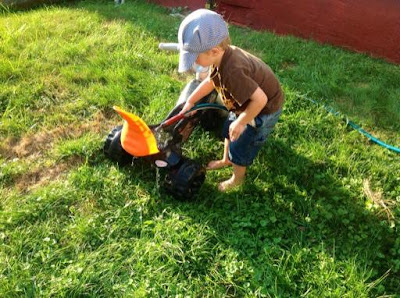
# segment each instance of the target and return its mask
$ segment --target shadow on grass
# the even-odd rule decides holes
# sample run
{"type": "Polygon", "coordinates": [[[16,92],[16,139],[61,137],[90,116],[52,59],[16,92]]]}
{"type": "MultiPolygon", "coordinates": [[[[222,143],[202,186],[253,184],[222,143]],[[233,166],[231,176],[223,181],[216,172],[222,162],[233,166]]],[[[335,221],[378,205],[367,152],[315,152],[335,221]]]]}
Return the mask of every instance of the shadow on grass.
{"type": "MultiPolygon", "coordinates": [[[[82,263],[90,268],[95,264],[92,252],[97,256],[110,257],[104,250],[108,247],[119,246],[115,271],[93,274],[92,288],[113,286],[105,277],[109,275],[127,274],[128,269],[121,265],[131,258],[133,264],[150,261],[161,266],[179,278],[197,280],[212,280],[215,292],[233,296],[244,296],[247,289],[257,289],[259,293],[280,296],[300,296],[310,288],[314,290],[313,294],[326,294],[333,290],[342,295],[349,291],[366,295],[367,284],[381,277],[392,265],[384,256],[389,256],[396,240],[387,225],[365,209],[356,194],[341,185],[340,181],[330,173],[331,164],[315,162],[293,151],[288,144],[272,138],[259,157],[265,160],[267,172],[261,174],[250,167],[247,183],[237,190],[222,194],[209,182],[204,184],[197,198],[189,202],[182,202],[158,192],[155,179],[155,170],[150,168],[148,164],[140,161],[133,167],[113,170],[114,174],[108,173],[112,168],[99,156],[78,171],[72,178],[69,192],[60,191],[45,195],[46,204],[42,205],[31,197],[28,208],[12,221],[13,230],[49,223],[56,216],[62,224],[58,229],[63,230],[76,221],[79,229],[71,228],[66,235],[62,233],[57,236],[63,252],[55,251],[62,256],[74,259],[74,247],[68,242],[78,237],[71,232],[78,232],[81,253],[87,253],[88,260],[82,263]],[[163,253],[154,253],[155,260],[137,255],[144,250],[134,251],[135,245],[151,245],[156,243],[155,250],[166,249],[163,253]],[[132,200],[141,200],[132,190],[151,193],[151,200],[142,200],[139,205],[127,205],[132,200]],[[86,207],[88,214],[74,219],[74,211],[81,205],[96,206],[95,211],[86,207]],[[117,187],[120,183],[127,187],[117,187]],[[141,210],[141,204],[147,204],[141,210]]],[[[398,275],[391,273],[382,283],[386,294],[399,293],[398,275]]],[[[50,263],[44,262],[43,266],[49,267],[50,263]]],[[[148,272],[142,267],[139,272],[148,272]]],[[[56,270],[63,270],[65,264],[56,270]]],[[[22,250],[28,255],[30,250],[22,250]]],[[[154,269],[154,264],[146,264],[154,269]]],[[[41,260],[32,259],[41,264],[41,260]]]]}
{"type": "MultiPolygon", "coordinates": [[[[342,186],[341,182],[329,173],[328,169],[333,166],[326,162],[317,163],[297,154],[287,144],[273,139],[262,153],[268,167],[268,173],[254,173],[250,167],[248,181],[241,189],[222,194],[208,184],[204,186],[198,200],[183,207],[180,203],[171,203],[196,221],[205,223],[214,230],[219,242],[227,248],[234,248],[242,259],[253,267],[252,274],[239,276],[236,284],[245,288],[245,284],[250,281],[253,286],[260,287],[263,292],[279,295],[302,295],[307,289],[298,287],[302,284],[318,288],[342,285],[341,294],[360,283],[369,283],[381,277],[394,265],[391,259],[385,259],[394,248],[395,238],[386,221],[380,219],[366,209],[358,194],[342,186]],[[331,270],[336,271],[337,277],[322,276],[326,273],[320,268],[330,257],[332,261],[331,270]],[[355,263],[354,268],[344,268],[346,261],[355,263]],[[350,276],[353,269],[357,271],[360,276],[350,276]]],[[[390,294],[399,292],[398,274],[392,272],[382,283],[390,294]]],[[[344,174],[348,169],[340,169],[344,174]]]]}

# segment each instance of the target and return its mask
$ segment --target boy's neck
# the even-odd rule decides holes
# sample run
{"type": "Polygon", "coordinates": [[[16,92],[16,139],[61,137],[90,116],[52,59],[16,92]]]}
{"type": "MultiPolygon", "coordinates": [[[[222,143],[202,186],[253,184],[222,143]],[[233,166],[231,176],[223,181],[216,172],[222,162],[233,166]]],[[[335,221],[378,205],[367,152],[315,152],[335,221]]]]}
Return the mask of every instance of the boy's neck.
{"type": "Polygon", "coordinates": [[[220,67],[220,65],[222,61],[222,60],[225,52],[226,51],[221,49],[216,56],[213,64],[217,67],[220,67]]]}

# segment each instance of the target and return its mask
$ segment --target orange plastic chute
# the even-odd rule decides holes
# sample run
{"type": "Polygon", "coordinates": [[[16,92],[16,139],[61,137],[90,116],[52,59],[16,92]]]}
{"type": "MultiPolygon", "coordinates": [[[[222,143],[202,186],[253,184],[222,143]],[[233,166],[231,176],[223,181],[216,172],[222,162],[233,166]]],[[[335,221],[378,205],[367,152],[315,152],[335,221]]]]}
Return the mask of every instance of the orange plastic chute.
{"type": "Polygon", "coordinates": [[[139,117],[131,113],[124,111],[120,107],[114,106],[113,108],[125,121],[121,133],[121,144],[124,150],[134,156],[146,156],[154,154],[159,153],[156,139],[153,133],[144,121],[139,117]]]}

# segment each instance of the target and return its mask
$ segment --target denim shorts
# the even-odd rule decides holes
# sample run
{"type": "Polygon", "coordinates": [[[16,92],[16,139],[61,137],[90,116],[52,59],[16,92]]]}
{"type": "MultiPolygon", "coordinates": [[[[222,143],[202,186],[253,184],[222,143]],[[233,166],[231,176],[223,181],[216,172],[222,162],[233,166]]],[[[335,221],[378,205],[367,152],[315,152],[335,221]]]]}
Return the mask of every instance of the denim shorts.
{"type": "MultiPolygon", "coordinates": [[[[261,148],[274,128],[282,112],[280,108],[277,112],[266,115],[259,115],[254,119],[255,127],[248,124],[243,132],[237,140],[233,142],[230,142],[229,149],[229,160],[233,163],[240,166],[248,166],[252,164],[254,159],[261,148]]],[[[223,137],[229,139],[229,127],[232,122],[236,120],[237,117],[235,113],[230,112],[226,121],[225,122],[223,130],[223,137]]]]}

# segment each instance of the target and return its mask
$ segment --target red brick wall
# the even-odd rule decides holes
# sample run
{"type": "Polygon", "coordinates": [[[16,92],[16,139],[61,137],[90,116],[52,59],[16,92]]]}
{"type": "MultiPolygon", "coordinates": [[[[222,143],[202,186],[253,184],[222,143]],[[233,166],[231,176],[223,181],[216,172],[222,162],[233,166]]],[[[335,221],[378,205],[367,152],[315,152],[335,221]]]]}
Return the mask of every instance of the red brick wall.
{"type": "Polygon", "coordinates": [[[280,34],[289,34],[305,38],[311,38],[318,41],[352,49],[356,51],[368,53],[377,57],[381,57],[393,62],[400,63],[400,0],[217,0],[217,10],[224,15],[227,21],[251,27],[257,29],[265,29],[274,31],[280,34]]]}

